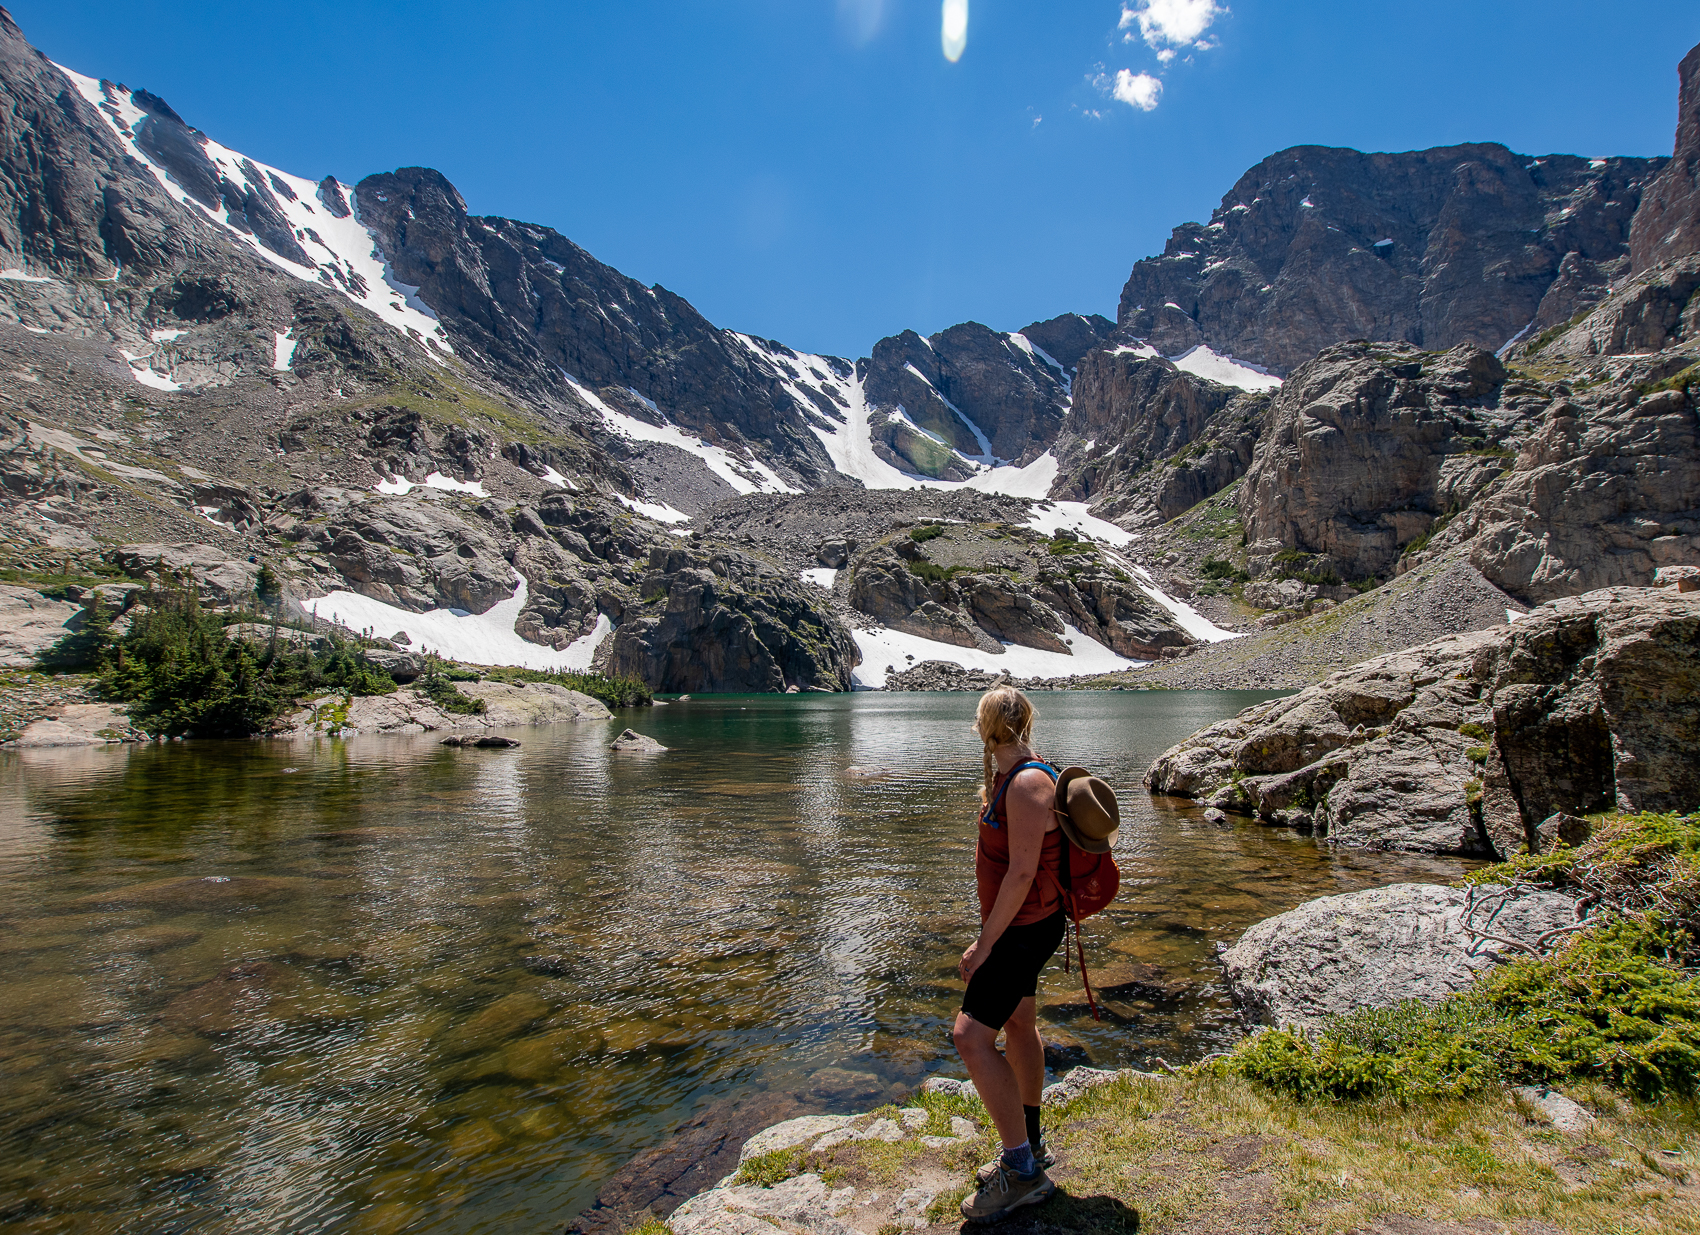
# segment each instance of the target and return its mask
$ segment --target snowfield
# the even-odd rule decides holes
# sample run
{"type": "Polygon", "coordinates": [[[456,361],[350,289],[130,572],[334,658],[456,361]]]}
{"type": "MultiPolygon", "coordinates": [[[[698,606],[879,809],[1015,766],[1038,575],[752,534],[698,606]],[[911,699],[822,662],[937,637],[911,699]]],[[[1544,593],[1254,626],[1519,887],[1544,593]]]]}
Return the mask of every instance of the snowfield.
{"type": "Polygon", "coordinates": [[[852,632],[863,662],[853,670],[853,684],[864,689],[884,689],[888,677],[887,666],[899,672],[927,660],[947,661],[969,669],[997,672],[1006,669],[1014,678],[1084,676],[1142,667],[1150,662],[1125,659],[1066,623],[1064,638],[1072,643],[1072,656],[1008,643],[1001,655],[939,642],[883,627],[852,632]]]}
{"type": "Polygon", "coordinates": [[[398,631],[408,635],[407,651],[432,652],[448,659],[489,666],[514,666],[542,670],[588,670],[594,653],[613,628],[606,615],[600,615],[594,630],[560,650],[525,641],[513,628],[527,600],[528,586],[524,576],[516,574],[517,586],[513,596],[480,615],[452,609],[434,609],[418,614],[354,592],[336,591],[301,603],[308,612],[356,631],[369,630],[379,638],[392,638],[398,631]]]}

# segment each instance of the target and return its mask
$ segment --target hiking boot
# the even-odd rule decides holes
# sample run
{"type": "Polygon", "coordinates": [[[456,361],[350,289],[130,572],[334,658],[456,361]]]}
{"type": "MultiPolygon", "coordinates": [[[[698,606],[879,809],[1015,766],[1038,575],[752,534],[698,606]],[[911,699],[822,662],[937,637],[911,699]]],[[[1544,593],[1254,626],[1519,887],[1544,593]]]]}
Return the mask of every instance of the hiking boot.
{"type": "Polygon", "coordinates": [[[1023,1177],[1000,1165],[993,1172],[992,1178],[984,1183],[976,1194],[961,1203],[961,1212],[969,1223],[989,1223],[1001,1220],[1018,1208],[1045,1203],[1053,1194],[1056,1187],[1041,1167],[1033,1176],[1023,1177]]]}
{"type": "MultiPolygon", "coordinates": [[[[982,1165],[976,1173],[976,1180],[982,1186],[990,1181],[1001,1165],[1001,1155],[982,1165]]],[[[1034,1152],[1035,1160],[1038,1166],[1047,1171],[1056,1165],[1056,1158],[1049,1148],[1041,1144],[1034,1152]]]]}

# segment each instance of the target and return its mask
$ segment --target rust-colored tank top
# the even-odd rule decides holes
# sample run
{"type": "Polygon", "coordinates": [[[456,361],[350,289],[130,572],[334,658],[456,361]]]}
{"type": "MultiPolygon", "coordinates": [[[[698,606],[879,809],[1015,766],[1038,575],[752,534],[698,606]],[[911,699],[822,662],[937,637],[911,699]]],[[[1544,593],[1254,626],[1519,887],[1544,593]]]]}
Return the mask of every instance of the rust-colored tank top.
{"type": "MultiPolygon", "coordinates": [[[[982,923],[989,917],[1010,865],[1009,834],[1004,792],[1008,780],[1023,768],[1021,764],[996,780],[992,792],[992,808],[981,813],[975,863],[979,903],[982,923]],[[995,824],[988,822],[988,814],[995,824]]],[[[1043,920],[1058,911],[1061,906],[1059,875],[1063,838],[1060,828],[1054,828],[1045,834],[1038,867],[1028,894],[1010,925],[1024,925],[1043,920]]]]}

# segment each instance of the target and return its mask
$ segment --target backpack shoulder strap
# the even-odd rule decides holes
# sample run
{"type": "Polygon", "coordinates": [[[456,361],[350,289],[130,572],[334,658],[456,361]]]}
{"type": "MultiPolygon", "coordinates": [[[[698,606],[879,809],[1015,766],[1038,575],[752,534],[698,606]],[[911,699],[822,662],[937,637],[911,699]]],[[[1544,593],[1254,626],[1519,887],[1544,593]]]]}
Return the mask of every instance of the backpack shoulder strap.
{"type": "Polygon", "coordinates": [[[1047,771],[1054,783],[1061,774],[1054,766],[1039,760],[1030,760],[1017,765],[1003,780],[996,793],[983,812],[983,817],[992,827],[996,828],[995,813],[1009,787],[1019,772],[1028,768],[1041,768],[1047,771]]]}

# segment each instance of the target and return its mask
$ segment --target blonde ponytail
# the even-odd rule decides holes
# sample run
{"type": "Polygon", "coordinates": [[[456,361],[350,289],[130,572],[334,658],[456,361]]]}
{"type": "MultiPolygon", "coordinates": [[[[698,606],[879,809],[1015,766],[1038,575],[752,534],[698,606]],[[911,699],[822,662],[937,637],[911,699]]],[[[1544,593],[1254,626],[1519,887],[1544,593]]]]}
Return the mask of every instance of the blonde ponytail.
{"type": "Polygon", "coordinates": [[[973,728],[983,742],[984,785],[981,791],[982,806],[988,802],[997,778],[997,770],[994,752],[996,748],[1014,742],[1029,743],[1036,715],[1033,705],[1019,689],[1005,685],[989,689],[980,699],[973,728]]]}

